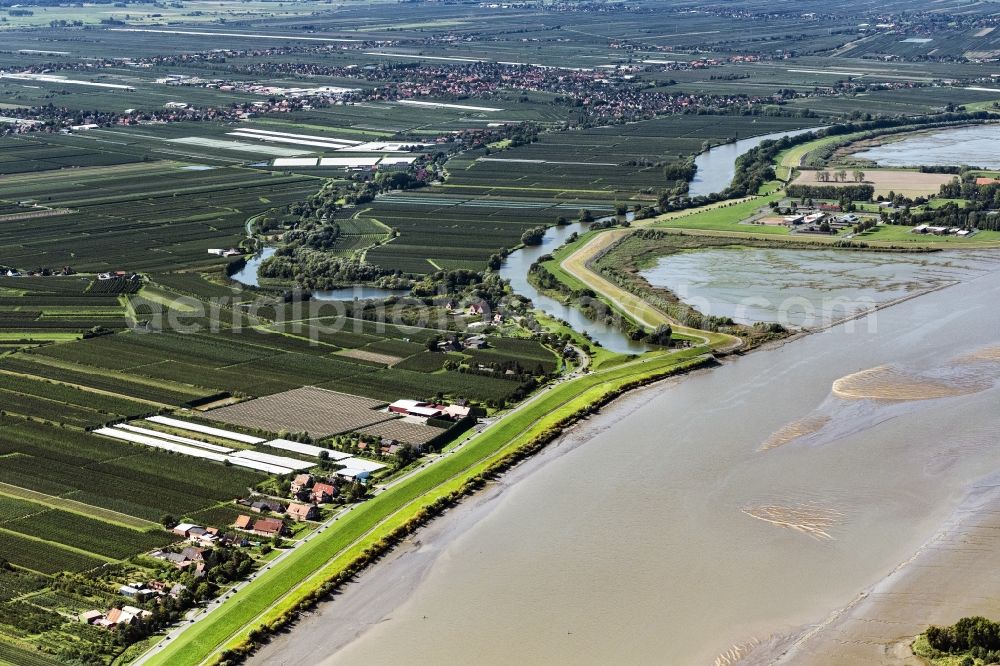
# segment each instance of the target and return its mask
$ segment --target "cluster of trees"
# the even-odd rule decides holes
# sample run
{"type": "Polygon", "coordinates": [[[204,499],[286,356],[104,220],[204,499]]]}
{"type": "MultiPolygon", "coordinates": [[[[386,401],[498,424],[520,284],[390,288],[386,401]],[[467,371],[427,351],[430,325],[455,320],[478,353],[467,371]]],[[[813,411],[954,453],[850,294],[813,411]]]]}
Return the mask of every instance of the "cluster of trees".
{"type": "Polygon", "coordinates": [[[870,184],[853,185],[840,187],[816,185],[803,185],[790,185],[787,189],[788,195],[796,198],[827,199],[857,201],[871,201],[874,197],[875,187],[870,184]]]}
{"type": "MultiPolygon", "coordinates": [[[[848,182],[848,173],[845,169],[841,169],[835,172],[821,170],[816,172],[816,177],[819,182],[831,182],[831,178],[835,182],[848,182]]],[[[860,170],[854,170],[851,175],[855,183],[862,183],[865,181],[865,173],[860,170]]]]}
{"type": "Polygon", "coordinates": [[[527,246],[536,246],[541,244],[546,231],[546,227],[534,227],[524,231],[521,236],[521,243],[527,246]]]}
{"type": "Polygon", "coordinates": [[[940,196],[944,198],[963,199],[988,209],[1000,209],[1000,182],[983,185],[976,185],[976,176],[969,174],[961,179],[957,178],[948,183],[942,185],[940,189],[940,196]]]}
{"type": "Polygon", "coordinates": [[[854,225],[853,230],[854,234],[859,234],[874,228],[877,226],[877,221],[870,219],[866,219],[861,221],[854,225]]]}
{"type": "Polygon", "coordinates": [[[694,178],[697,168],[693,157],[683,162],[679,162],[669,163],[663,167],[663,172],[664,178],[668,181],[682,181],[686,183],[694,178]]]}
{"type": "Polygon", "coordinates": [[[365,262],[332,256],[321,250],[301,247],[295,248],[282,245],[273,256],[262,262],[259,271],[261,277],[291,281],[311,289],[331,289],[343,284],[371,282],[390,273],[379,266],[365,262]]]}
{"type": "Polygon", "coordinates": [[[959,654],[970,652],[972,657],[983,659],[988,663],[1000,662],[1000,624],[983,617],[964,617],[953,625],[946,627],[931,626],[926,633],[928,644],[937,651],[948,654],[959,654]]]}
{"type": "Polygon", "coordinates": [[[776,178],[773,164],[776,157],[784,148],[782,144],[785,139],[775,142],[765,142],[737,158],[736,163],[736,170],[733,181],[720,198],[736,198],[749,195],[756,194],[764,184],[776,178]]]}
{"type": "Polygon", "coordinates": [[[922,199],[911,201],[904,198],[900,195],[894,195],[893,200],[896,210],[884,216],[887,223],[910,226],[922,224],[984,230],[1000,230],[1000,183],[983,185],[976,185],[974,174],[967,174],[962,179],[956,178],[940,187],[940,197],[950,199],[965,199],[965,206],[949,201],[940,207],[914,212],[910,205],[924,203],[922,199]]]}

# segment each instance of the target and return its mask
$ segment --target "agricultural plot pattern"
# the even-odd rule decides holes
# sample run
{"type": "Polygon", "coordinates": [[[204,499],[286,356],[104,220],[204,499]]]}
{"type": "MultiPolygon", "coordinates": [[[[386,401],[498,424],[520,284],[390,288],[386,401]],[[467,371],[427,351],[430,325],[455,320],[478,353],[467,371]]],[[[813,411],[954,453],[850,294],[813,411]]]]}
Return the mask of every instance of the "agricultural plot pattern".
{"type": "Polygon", "coordinates": [[[125,309],[118,296],[129,293],[138,288],[138,281],[123,279],[96,280],[92,277],[64,276],[40,277],[0,277],[0,333],[25,332],[27,337],[60,334],[79,334],[98,327],[109,330],[119,330],[126,327],[125,309]]]}
{"type": "Polygon", "coordinates": [[[206,412],[205,417],[228,424],[272,432],[286,432],[308,433],[314,437],[325,437],[335,434],[359,430],[371,425],[394,419],[393,415],[376,410],[385,406],[384,402],[339,392],[309,387],[301,388],[206,412]]]}
{"type": "Polygon", "coordinates": [[[304,199],[320,187],[314,179],[303,176],[273,174],[233,167],[197,172],[186,171],[181,162],[157,161],[136,165],[87,167],[7,176],[0,184],[0,200],[28,201],[73,212],[51,217],[5,222],[0,229],[0,264],[70,266],[79,271],[137,270],[144,271],[175,269],[178,265],[210,266],[219,262],[205,253],[208,247],[235,247],[243,238],[246,219],[271,207],[304,199]]]}
{"type": "Polygon", "coordinates": [[[11,563],[45,574],[65,570],[83,571],[171,543],[178,538],[154,525],[162,514],[173,511],[194,511],[213,506],[260,478],[247,473],[187,459],[181,467],[169,455],[114,442],[87,433],[70,431],[8,417],[0,417],[0,454],[5,460],[0,472],[0,532],[4,545],[2,556],[11,563]]]}
{"type": "Polygon", "coordinates": [[[362,428],[358,431],[363,434],[417,445],[423,445],[440,436],[444,433],[444,429],[403,418],[385,421],[362,428]]]}

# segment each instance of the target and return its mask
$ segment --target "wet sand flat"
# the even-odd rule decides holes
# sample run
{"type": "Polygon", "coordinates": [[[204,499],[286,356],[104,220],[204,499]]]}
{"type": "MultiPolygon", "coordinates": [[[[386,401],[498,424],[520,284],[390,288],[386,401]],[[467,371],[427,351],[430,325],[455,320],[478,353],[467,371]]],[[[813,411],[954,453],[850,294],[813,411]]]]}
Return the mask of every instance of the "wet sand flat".
{"type": "Polygon", "coordinates": [[[834,613],[816,628],[804,629],[799,635],[778,641],[776,645],[758,647],[745,662],[747,666],[758,664],[845,665],[855,664],[916,665],[924,663],[911,654],[910,641],[930,624],[948,625],[965,616],[978,615],[995,616],[1000,606],[1000,484],[1000,480],[995,480],[978,487],[950,521],[910,559],[903,563],[875,587],[859,596],[851,605],[834,613]]]}

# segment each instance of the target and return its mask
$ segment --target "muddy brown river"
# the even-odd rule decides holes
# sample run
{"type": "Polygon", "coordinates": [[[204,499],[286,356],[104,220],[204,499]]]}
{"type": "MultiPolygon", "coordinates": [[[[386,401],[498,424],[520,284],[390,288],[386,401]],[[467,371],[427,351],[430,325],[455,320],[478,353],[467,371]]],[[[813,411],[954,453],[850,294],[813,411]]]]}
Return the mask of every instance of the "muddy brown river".
{"type": "Polygon", "coordinates": [[[1000,613],[1000,580],[975,568],[1000,565],[995,538],[953,538],[958,518],[989,521],[1000,515],[993,475],[1000,470],[1000,310],[1000,257],[979,252],[967,261],[960,283],[886,308],[872,315],[628,395],[507,476],[500,484],[452,511],[253,658],[259,664],[609,664],[835,663],[847,644],[864,654],[839,663],[907,660],[904,640],[928,621],[952,621],[965,610],[1000,613]],[[870,613],[869,621],[850,624],[852,613],[870,613]],[[909,584],[909,595],[891,596],[909,584]]]}

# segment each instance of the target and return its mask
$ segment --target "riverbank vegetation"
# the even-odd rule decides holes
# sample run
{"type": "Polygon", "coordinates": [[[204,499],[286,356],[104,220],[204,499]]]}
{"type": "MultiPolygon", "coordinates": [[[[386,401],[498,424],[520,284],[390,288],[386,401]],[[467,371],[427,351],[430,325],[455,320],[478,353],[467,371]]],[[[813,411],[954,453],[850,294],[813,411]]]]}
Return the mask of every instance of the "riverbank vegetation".
{"type": "Polygon", "coordinates": [[[1000,662],[1000,623],[979,616],[962,618],[953,625],[942,627],[932,626],[914,641],[913,650],[915,654],[927,660],[935,666],[983,666],[1000,662]]]}

